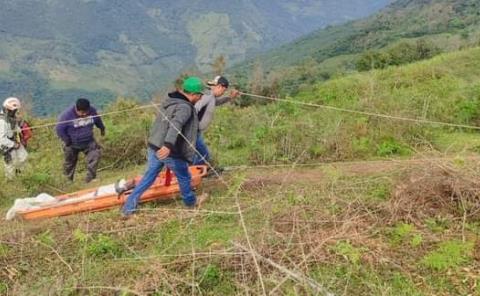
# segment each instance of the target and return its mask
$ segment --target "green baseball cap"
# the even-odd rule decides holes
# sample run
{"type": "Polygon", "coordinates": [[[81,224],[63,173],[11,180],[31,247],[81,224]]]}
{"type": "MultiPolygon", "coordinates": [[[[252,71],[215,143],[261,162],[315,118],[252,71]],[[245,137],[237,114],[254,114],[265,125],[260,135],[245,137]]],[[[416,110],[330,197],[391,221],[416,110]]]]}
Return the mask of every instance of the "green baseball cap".
{"type": "Polygon", "coordinates": [[[198,94],[202,94],[204,87],[202,80],[200,78],[193,76],[186,78],[183,82],[183,91],[187,93],[198,94]]]}

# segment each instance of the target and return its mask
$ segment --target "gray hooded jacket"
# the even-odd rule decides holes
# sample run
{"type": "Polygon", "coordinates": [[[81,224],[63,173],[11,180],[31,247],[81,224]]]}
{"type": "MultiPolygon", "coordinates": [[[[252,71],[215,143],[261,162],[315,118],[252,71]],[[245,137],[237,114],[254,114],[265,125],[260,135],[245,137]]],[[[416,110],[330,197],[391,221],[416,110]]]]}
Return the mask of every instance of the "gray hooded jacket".
{"type": "Polygon", "coordinates": [[[229,102],[233,99],[229,96],[215,97],[213,93],[210,89],[203,95],[199,101],[195,103],[195,107],[197,111],[199,119],[199,123],[200,131],[205,132],[212,121],[214,116],[215,107],[229,102]]]}
{"type": "Polygon", "coordinates": [[[199,124],[197,114],[193,105],[184,95],[179,92],[168,93],[168,97],[161,107],[160,112],[155,121],[150,134],[149,141],[149,145],[152,149],[157,150],[164,146],[168,147],[171,150],[170,157],[183,159],[191,163],[195,153],[194,149],[199,128],[199,124]],[[183,137],[179,134],[179,130],[182,133],[183,137]]]}

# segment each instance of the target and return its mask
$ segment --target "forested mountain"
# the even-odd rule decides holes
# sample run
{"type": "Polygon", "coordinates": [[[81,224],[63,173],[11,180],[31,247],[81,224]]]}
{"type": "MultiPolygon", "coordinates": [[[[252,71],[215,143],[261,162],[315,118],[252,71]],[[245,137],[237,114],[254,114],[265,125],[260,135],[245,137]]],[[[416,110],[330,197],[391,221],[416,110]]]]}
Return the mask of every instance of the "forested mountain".
{"type": "Polygon", "coordinates": [[[353,21],[337,26],[330,26],[307,35],[293,42],[272,50],[233,68],[230,72],[237,74],[237,79],[245,85],[263,81],[263,85],[271,86],[287,93],[297,91],[299,85],[329,78],[338,73],[375,68],[382,68],[389,65],[403,64],[430,57],[438,53],[480,44],[480,2],[475,0],[398,0],[379,12],[365,19],[353,21]]]}
{"type": "Polygon", "coordinates": [[[211,63],[222,56],[229,65],[242,61],[248,56],[279,45],[325,25],[338,23],[365,16],[387,4],[390,0],[357,0],[353,1],[341,0],[272,1],[262,0],[207,1],[125,0],[20,0],[10,1],[2,0],[0,14],[0,95],[14,94],[33,98],[34,108],[39,113],[52,112],[40,104],[58,99],[61,106],[72,96],[82,93],[104,101],[118,94],[145,97],[173,80],[184,69],[205,72],[211,70],[211,63]]]}

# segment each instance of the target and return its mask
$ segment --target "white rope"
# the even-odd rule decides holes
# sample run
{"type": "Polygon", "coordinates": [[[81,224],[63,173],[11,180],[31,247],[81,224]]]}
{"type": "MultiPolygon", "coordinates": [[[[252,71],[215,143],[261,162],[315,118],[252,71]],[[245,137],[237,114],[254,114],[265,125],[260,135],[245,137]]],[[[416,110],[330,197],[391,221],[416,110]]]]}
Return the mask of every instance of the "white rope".
{"type": "MultiPolygon", "coordinates": [[[[443,161],[451,161],[456,159],[459,157],[434,157],[430,158],[423,158],[401,159],[388,159],[356,161],[345,161],[323,162],[313,163],[295,164],[295,166],[302,167],[315,167],[328,166],[345,165],[368,164],[377,164],[400,163],[422,163],[430,161],[440,162],[443,161]]],[[[280,168],[291,167],[293,164],[274,164],[270,165],[252,165],[250,166],[246,165],[230,166],[224,167],[224,171],[246,170],[259,169],[280,168]]],[[[480,160],[480,157],[471,156],[464,158],[467,160],[480,160]]]]}
{"type": "MultiPolygon", "coordinates": [[[[238,196],[238,191],[235,195],[236,204],[240,221],[251,255],[254,262],[259,279],[263,294],[266,295],[266,291],[262,273],[259,264],[257,260],[253,246],[251,242],[241,208],[240,203],[238,196]]],[[[189,141],[183,133],[178,129],[157,105],[156,107],[158,111],[188,144],[197,154],[201,156],[202,159],[207,165],[216,175],[224,185],[228,188],[228,183],[224,179],[215,169],[196,148],[196,145],[189,141]]]]}
{"type": "MultiPolygon", "coordinates": [[[[92,118],[103,117],[112,115],[117,114],[129,112],[137,110],[152,108],[162,105],[159,103],[155,104],[153,103],[151,104],[145,105],[132,108],[128,109],[121,110],[104,113],[86,117],[87,118],[92,118]]],[[[37,129],[51,127],[60,124],[70,123],[75,121],[78,119],[72,119],[74,120],[59,121],[54,123],[50,123],[28,127],[28,129],[37,129]]]]}
{"type": "Polygon", "coordinates": [[[256,98],[260,98],[274,101],[285,102],[312,107],[322,108],[325,109],[348,113],[370,116],[371,117],[375,117],[402,121],[406,121],[425,124],[438,125],[479,130],[480,130],[479,126],[466,125],[444,122],[404,117],[397,116],[364,111],[361,111],[343,108],[331,106],[305,102],[293,100],[276,98],[272,97],[258,95],[241,92],[239,94],[243,95],[256,98]]]}
{"type": "MultiPolygon", "coordinates": [[[[223,180],[220,175],[215,169],[211,163],[196,149],[196,145],[194,144],[188,139],[186,137],[182,132],[182,131],[177,128],[173,123],[157,105],[153,105],[157,110],[175,131],[179,133],[177,134],[182,137],[185,141],[193,150],[196,154],[200,156],[202,161],[204,161],[207,166],[215,173],[217,177],[221,178],[223,180]]],[[[228,187],[228,185],[225,181],[225,185],[227,185],[228,187]]]]}
{"type": "MultiPolygon", "coordinates": [[[[362,115],[381,118],[412,122],[424,124],[438,125],[461,128],[480,130],[480,126],[459,124],[423,119],[411,118],[378,113],[363,111],[349,109],[326,105],[324,105],[299,101],[265,96],[247,93],[243,92],[239,92],[239,94],[255,98],[267,99],[272,101],[285,102],[299,105],[320,108],[342,112],[362,115]]],[[[161,104],[152,103],[147,105],[140,106],[129,109],[114,111],[100,114],[89,117],[92,118],[103,117],[133,111],[151,108],[158,108],[161,104]]],[[[51,127],[60,124],[74,122],[75,119],[71,120],[62,121],[29,127],[29,129],[35,129],[51,127]]]]}
{"type": "MultiPolygon", "coordinates": [[[[157,110],[169,123],[179,134],[188,144],[194,151],[198,155],[202,158],[200,159],[205,162],[210,169],[214,172],[217,177],[220,177],[220,174],[215,169],[196,148],[196,145],[192,144],[182,133],[168,118],[161,110],[159,107],[163,104],[159,103],[153,103],[146,105],[140,106],[128,109],[121,110],[109,112],[87,117],[88,118],[92,118],[103,117],[112,115],[117,114],[129,112],[137,110],[152,108],[156,108],[157,110]]],[[[45,128],[55,126],[59,124],[63,124],[73,122],[78,119],[74,119],[72,120],[60,121],[53,123],[49,123],[41,125],[33,126],[28,127],[28,129],[34,129],[45,128]]]]}

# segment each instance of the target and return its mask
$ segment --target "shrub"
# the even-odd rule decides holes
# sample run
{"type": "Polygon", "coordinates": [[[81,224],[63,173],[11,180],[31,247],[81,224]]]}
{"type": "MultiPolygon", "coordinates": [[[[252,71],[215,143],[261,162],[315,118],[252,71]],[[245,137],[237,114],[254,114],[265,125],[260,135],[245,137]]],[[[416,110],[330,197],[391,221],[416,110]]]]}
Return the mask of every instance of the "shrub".
{"type": "Polygon", "coordinates": [[[355,247],[348,241],[339,241],[330,249],[332,250],[337,254],[343,257],[348,261],[351,263],[356,265],[360,263],[360,261],[362,254],[368,249],[355,247]]]}
{"type": "Polygon", "coordinates": [[[377,155],[380,156],[403,155],[406,155],[410,154],[410,149],[409,149],[392,138],[389,138],[385,140],[378,146],[377,151],[377,155]]]}
{"type": "Polygon", "coordinates": [[[412,247],[417,247],[421,245],[423,241],[423,237],[421,234],[417,233],[414,225],[405,223],[400,223],[391,230],[390,234],[391,240],[393,244],[400,244],[405,242],[409,242],[412,247]]]}
{"type": "Polygon", "coordinates": [[[201,272],[201,277],[199,281],[199,284],[202,289],[209,290],[213,289],[216,286],[220,283],[221,278],[221,274],[220,270],[216,265],[210,264],[203,270],[202,274],[201,272]]]}
{"type": "Polygon", "coordinates": [[[10,248],[7,245],[0,243],[0,258],[2,257],[6,257],[8,254],[10,248]]]}
{"type": "Polygon", "coordinates": [[[423,295],[423,294],[418,291],[416,287],[414,282],[412,282],[412,280],[405,276],[399,273],[394,273],[392,279],[391,278],[392,292],[391,296],[392,295],[418,296],[423,295]]]}
{"type": "Polygon", "coordinates": [[[378,51],[366,51],[357,59],[356,68],[359,71],[367,71],[377,69],[382,69],[388,66],[397,65],[402,65],[421,60],[428,59],[440,53],[440,50],[434,44],[423,39],[418,39],[414,44],[410,42],[401,42],[391,48],[378,51]]]}
{"type": "Polygon", "coordinates": [[[119,243],[112,238],[106,235],[100,234],[89,243],[87,247],[87,254],[97,257],[119,257],[124,253],[119,243]]]}
{"type": "Polygon", "coordinates": [[[48,230],[42,233],[37,236],[37,240],[42,243],[49,246],[53,246],[55,244],[55,240],[50,232],[50,230],[48,230]]]}

